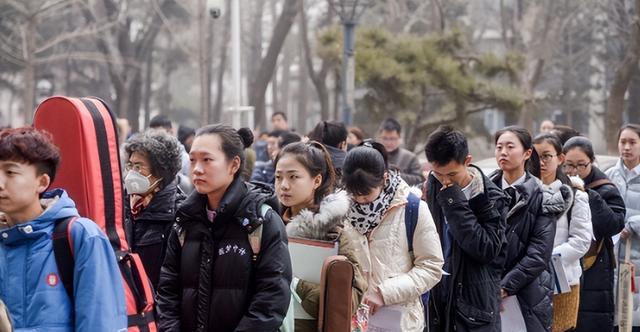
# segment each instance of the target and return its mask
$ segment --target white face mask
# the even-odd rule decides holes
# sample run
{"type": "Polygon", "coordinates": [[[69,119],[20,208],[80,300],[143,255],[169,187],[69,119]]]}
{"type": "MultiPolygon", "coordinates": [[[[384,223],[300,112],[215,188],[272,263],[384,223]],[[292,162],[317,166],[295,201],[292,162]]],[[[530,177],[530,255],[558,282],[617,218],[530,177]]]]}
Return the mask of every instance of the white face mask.
{"type": "Polygon", "coordinates": [[[143,195],[150,191],[160,180],[158,180],[153,184],[151,184],[149,178],[151,175],[145,177],[145,176],[134,170],[129,170],[127,174],[124,179],[124,184],[128,194],[138,194],[143,195]]]}

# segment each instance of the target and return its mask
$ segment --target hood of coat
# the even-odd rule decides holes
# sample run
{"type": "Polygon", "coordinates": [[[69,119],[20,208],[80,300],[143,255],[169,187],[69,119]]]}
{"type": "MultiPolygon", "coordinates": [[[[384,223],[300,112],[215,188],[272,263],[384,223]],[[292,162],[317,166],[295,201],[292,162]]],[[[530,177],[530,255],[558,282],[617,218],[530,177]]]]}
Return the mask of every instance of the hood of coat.
{"type": "Polygon", "coordinates": [[[304,209],[297,215],[291,218],[286,227],[287,235],[293,237],[297,237],[309,239],[324,240],[329,240],[328,233],[336,226],[342,225],[345,220],[351,204],[351,200],[345,191],[339,190],[325,197],[321,202],[319,206],[318,212],[314,212],[308,209],[304,209]]]}
{"type": "MultiPolygon", "coordinates": [[[[542,185],[542,191],[543,195],[542,204],[543,213],[558,216],[562,215],[569,210],[573,203],[574,196],[574,192],[570,185],[564,184],[558,179],[549,185],[542,185]]],[[[577,187],[577,181],[573,187],[577,187]]],[[[576,181],[573,178],[572,181],[576,181]]]]}
{"type": "Polygon", "coordinates": [[[49,237],[57,221],[74,216],[78,216],[78,212],[74,203],[63,189],[55,189],[45,193],[42,197],[40,201],[44,209],[43,213],[31,221],[9,227],[8,224],[0,222],[0,228],[3,234],[0,242],[7,245],[15,245],[42,237],[49,237]]]}

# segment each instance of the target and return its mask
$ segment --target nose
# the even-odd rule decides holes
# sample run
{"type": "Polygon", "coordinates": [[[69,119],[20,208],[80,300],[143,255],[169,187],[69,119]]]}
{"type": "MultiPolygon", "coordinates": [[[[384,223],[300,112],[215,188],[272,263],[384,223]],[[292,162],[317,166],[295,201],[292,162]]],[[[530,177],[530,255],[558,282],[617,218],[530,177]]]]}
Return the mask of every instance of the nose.
{"type": "Polygon", "coordinates": [[[202,168],[199,162],[192,162],[191,165],[193,175],[202,174],[202,168]]]}

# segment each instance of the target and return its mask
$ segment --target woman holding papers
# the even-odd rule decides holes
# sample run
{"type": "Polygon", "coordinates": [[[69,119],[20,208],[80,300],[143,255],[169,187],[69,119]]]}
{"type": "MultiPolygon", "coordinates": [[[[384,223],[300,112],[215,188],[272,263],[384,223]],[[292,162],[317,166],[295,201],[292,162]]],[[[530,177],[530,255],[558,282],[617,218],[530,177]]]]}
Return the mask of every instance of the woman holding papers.
{"type": "Polygon", "coordinates": [[[582,274],[582,268],[580,260],[586,253],[590,246],[593,235],[588,196],[584,190],[583,181],[578,177],[569,178],[562,171],[561,166],[565,159],[560,140],[555,134],[546,133],[538,136],[534,139],[534,146],[540,159],[540,178],[546,191],[551,192],[563,208],[560,216],[556,222],[556,230],[552,255],[560,255],[558,260],[561,264],[554,266],[556,270],[556,283],[566,282],[571,289],[567,292],[556,292],[553,298],[553,331],[566,331],[576,327],[578,314],[580,291],[580,278],[582,274]],[[557,268],[563,269],[565,278],[561,279],[557,268]]]}
{"type": "Polygon", "coordinates": [[[576,175],[583,179],[588,193],[594,239],[589,250],[583,259],[583,276],[580,288],[580,306],[576,331],[612,331],[614,323],[614,273],[615,265],[614,245],[611,237],[617,234],[624,228],[625,208],[624,202],[617,188],[599,168],[592,164],[595,160],[595,155],[591,142],[585,137],[577,137],[570,138],[563,146],[563,151],[565,158],[563,169],[567,174],[572,176],[576,175]]]}
{"type": "MultiPolygon", "coordinates": [[[[620,242],[618,255],[620,261],[626,261],[626,241],[630,241],[630,260],[635,267],[635,286],[638,287],[640,279],[640,161],[640,124],[627,124],[622,127],[618,133],[618,146],[620,157],[617,164],[611,168],[606,173],[610,179],[618,188],[626,206],[626,210],[625,225],[620,234],[620,242]]],[[[633,296],[633,331],[640,330],[640,309],[638,305],[640,302],[640,294],[636,293],[633,296]]],[[[621,308],[617,308],[619,313],[621,308]]]]}
{"type": "Polygon", "coordinates": [[[501,293],[503,298],[516,294],[528,332],[551,331],[552,319],[552,285],[550,263],[555,233],[555,221],[553,216],[543,212],[543,195],[539,180],[526,170],[529,169],[540,169],[537,154],[533,148],[532,139],[528,131],[524,128],[512,126],[498,131],[495,135],[495,156],[500,169],[489,177],[510,196],[510,207],[507,216],[507,252],[501,284],[501,293]]]}
{"type": "MultiPolygon", "coordinates": [[[[396,171],[388,170],[385,149],[380,143],[365,141],[363,145],[349,151],[343,165],[343,183],[354,201],[348,214],[348,220],[357,231],[359,240],[368,244],[364,249],[363,268],[369,279],[369,287],[364,297],[364,303],[370,306],[370,324],[376,315],[385,315],[387,327],[394,331],[422,331],[425,325],[424,310],[420,296],[439,282],[442,274],[443,257],[438,234],[426,203],[419,200],[417,221],[413,238],[413,252],[409,252],[409,242],[405,225],[405,209],[411,188],[400,177],[396,171]]],[[[418,190],[417,197],[422,194],[418,190]]]]}
{"type": "MultiPolygon", "coordinates": [[[[352,313],[356,312],[367,286],[358,255],[364,244],[357,240],[357,231],[349,224],[344,222],[351,202],[346,192],[334,189],[336,177],[330,154],[321,143],[313,141],[308,143],[294,143],[286,146],[275,160],[275,190],[284,210],[282,214],[288,236],[316,240],[338,242],[338,254],[346,257],[354,266],[354,281],[352,287],[352,313]]],[[[316,331],[320,289],[318,283],[297,279],[294,271],[293,288],[300,300],[302,307],[313,319],[295,319],[295,331],[316,331]]]]}

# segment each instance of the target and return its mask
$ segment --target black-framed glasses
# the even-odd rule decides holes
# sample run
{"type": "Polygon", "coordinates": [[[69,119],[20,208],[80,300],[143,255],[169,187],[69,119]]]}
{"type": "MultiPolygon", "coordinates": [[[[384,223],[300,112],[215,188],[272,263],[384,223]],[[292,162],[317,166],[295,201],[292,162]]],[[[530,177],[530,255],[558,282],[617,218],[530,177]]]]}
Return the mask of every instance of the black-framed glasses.
{"type": "Polygon", "coordinates": [[[587,169],[589,167],[590,163],[583,164],[579,164],[573,165],[574,164],[565,163],[562,167],[565,172],[572,171],[572,170],[583,171],[587,169]]]}

